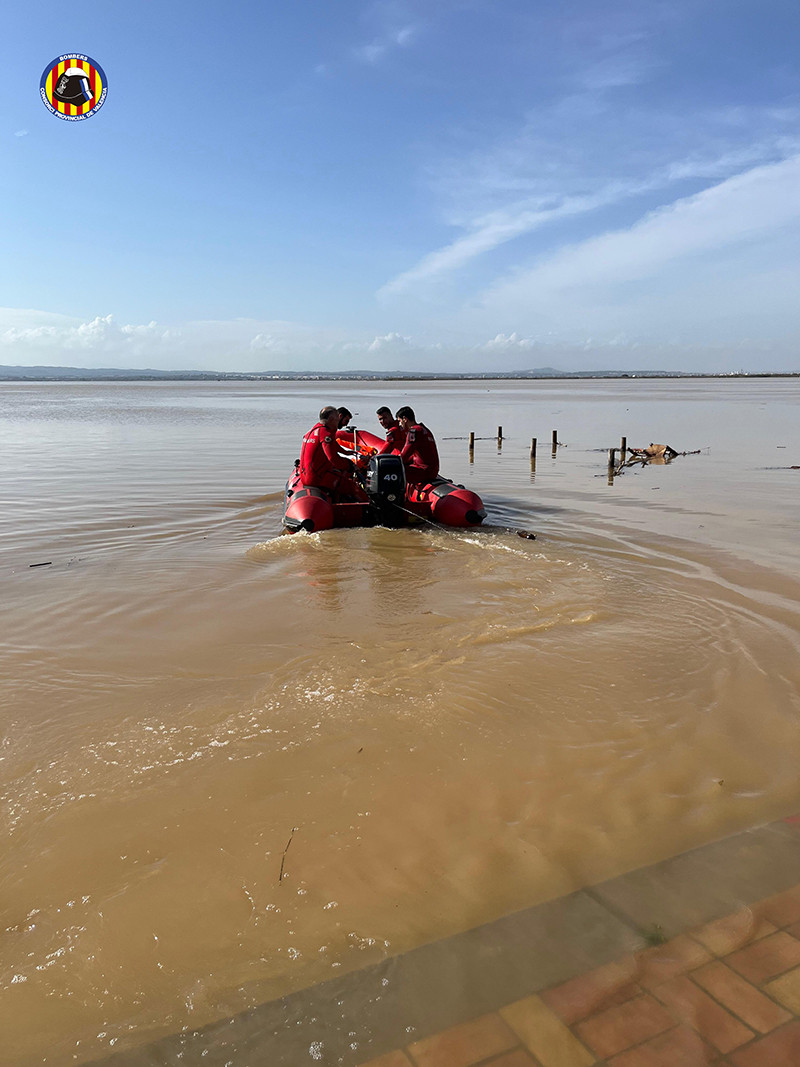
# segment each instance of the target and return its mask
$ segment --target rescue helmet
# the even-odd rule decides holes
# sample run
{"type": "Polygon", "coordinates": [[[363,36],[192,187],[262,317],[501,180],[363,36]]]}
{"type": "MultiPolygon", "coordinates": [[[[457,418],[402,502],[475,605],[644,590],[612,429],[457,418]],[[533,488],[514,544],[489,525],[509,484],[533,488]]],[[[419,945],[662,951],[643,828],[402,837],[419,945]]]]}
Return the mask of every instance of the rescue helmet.
{"type": "Polygon", "coordinates": [[[83,68],[74,65],[67,68],[58,78],[53,88],[53,96],[62,103],[81,106],[89,102],[94,98],[87,73],[83,68]]]}

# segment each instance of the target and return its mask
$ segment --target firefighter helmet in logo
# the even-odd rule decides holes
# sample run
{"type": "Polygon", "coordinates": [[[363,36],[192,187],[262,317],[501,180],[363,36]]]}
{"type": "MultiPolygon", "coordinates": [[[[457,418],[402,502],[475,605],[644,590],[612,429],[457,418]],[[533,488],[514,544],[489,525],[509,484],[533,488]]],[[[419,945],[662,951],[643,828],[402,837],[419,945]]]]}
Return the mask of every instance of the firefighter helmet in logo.
{"type": "Polygon", "coordinates": [[[88,56],[74,53],[60,56],[45,68],[40,81],[40,94],[43,102],[50,112],[60,118],[71,121],[84,119],[95,113],[104,104],[107,93],[107,81],[103,69],[88,56]]]}
{"type": "Polygon", "coordinates": [[[53,96],[62,103],[81,106],[91,101],[93,97],[89,79],[83,67],[73,66],[67,68],[59,77],[53,88],[53,96]]]}

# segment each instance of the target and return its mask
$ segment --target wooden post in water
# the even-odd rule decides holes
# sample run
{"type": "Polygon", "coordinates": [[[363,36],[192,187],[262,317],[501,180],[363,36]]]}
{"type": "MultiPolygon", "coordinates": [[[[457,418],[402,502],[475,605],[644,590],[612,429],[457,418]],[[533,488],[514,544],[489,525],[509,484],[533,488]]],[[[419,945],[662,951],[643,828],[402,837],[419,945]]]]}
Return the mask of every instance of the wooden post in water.
{"type": "Polygon", "coordinates": [[[469,462],[470,464],[474,463],[474,448],[475,434],[473,430],[469,434],[469,462]]]}
{"type": "Polygon", "coordinates": [[[609,450],[608,467],[608,485],[613,486],[615,478],[615,465],[616,449],[612,448],[609,450]]]}
{"type": "Polygon", "coordinates": [[[558,434],[557,430],[552,430],[552,447],[554,451],[557,449],[558,443],[558,434]]]}
{"type": "Polygon", "coordinates": [[[531,467],[531,471],[535,471],[536,465],[537,440],[535,437],[531,439],[530,455],[531,467]]]}
{"type": "Polygon", "coordinates": [[[622,435],[620,446],[620,463],[624,465],[625,461],[627,448],[627,437],[622,435]]]}
{"type": "Polygon", "coordinates": [[[497,433],[497,442],[498,448],[502,448],[503,434],[502,430],[502,426],[498,426],[497,433]]]}

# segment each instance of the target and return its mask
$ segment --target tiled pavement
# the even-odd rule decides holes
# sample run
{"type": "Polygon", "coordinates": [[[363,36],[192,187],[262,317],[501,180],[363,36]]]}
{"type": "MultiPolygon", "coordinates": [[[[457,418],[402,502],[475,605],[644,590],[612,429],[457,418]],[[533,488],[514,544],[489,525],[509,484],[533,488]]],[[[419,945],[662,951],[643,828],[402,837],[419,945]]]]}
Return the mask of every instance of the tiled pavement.
{"type": "Polygon", "coordinates": [[[701,1067],[800,1067],[800,815],[733,836],[434,943],[199,1029],[183,1032],[101,1060],[104,1067],[146,1067],[169,1064],[202,1067],[361,1067],[701,1067]]]}
{"type": "Polygon", "coordinates": [[[634,953],[464,1023],[416,1041],[368,1062],[368,1067],[646,1067],[690,1067],[712,1065],[735,1067],[800,1067],[800,887],[796,887],[676,937],[666,943],[634,953]]]}

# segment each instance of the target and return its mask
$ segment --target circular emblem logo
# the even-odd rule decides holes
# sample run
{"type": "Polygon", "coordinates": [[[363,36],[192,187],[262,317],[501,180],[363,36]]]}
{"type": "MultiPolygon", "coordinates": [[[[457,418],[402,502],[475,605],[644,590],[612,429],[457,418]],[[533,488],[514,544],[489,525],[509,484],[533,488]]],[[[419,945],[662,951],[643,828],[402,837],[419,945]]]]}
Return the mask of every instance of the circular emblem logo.
{"type": "Polygon", "coordinates": [[[58,57],[45,68],[40,81],[40,93],[44,104],[51,113],[66,121],[76,121],[88,118],[99,110],[105,101],[107,93],[107,79],[101,67],[88,56],[80,54],[67,54],[58,57]]]}

